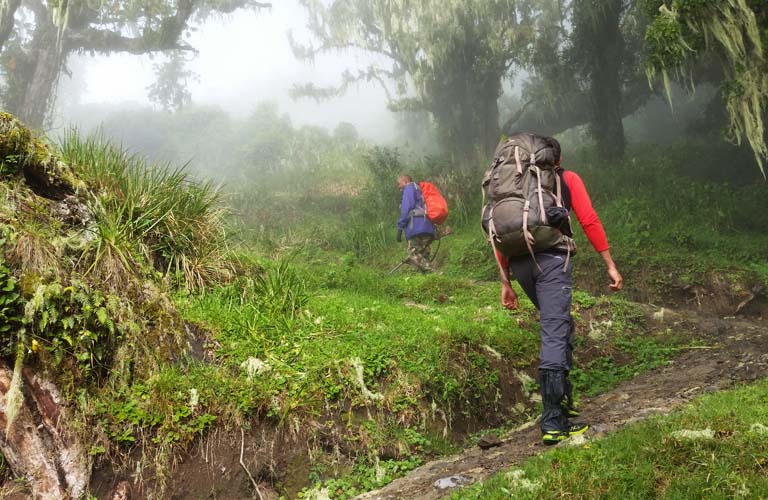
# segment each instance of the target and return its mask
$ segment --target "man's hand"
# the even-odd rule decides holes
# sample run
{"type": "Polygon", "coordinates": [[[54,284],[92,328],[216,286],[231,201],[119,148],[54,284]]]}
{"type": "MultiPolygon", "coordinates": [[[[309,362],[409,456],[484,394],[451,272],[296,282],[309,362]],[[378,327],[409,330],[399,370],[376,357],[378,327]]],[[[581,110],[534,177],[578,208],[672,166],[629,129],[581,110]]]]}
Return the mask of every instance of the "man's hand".
{"type": "Polygon", "coordinates": [[[397,236],[396,238],[397,242],[401,242],[402,240],[402,230],[400,229],[399,228],[397,232],[397,236]]]}
{"type": "Polygon", "coordinates": [[[519,306],[518,299],[516,294],[509,283],[502,283],[501,296],[501,300],[502,306],[508,309],[512,310],[516,310],[519,306]]]}
{"type": "Polygon", "coordinates": [[[623,283],[623,279],[617,268],[617,267],[612,258],[609,249],[599,252],[605,263],[610,280],[609,286],[612,291],[618,291],[622,289],[623,283]]]}
{"type": "Polygon", "coordinates": [[[610,266],[612,267],[608,267],[608,274],[611,280],[611,283],[609,283],[609,286],[612,291],[618,291],[622,289],[623,283],[623,279],[617,268],[614,266],[610,266]]]}

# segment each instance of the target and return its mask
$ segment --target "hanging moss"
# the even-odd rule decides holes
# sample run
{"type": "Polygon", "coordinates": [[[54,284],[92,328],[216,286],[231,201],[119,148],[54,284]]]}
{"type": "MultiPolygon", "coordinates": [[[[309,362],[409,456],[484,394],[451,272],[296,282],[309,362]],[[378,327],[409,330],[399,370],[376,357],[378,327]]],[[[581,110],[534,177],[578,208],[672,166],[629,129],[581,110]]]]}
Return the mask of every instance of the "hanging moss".
{"type": "MultiPolygon", "coordinates": [[[[754,12],[745,0],[673,0],[660,3],[657,13],[646,33],[646,44],[648,49],[647,68],[648,77],[652,81],[658,76],[662,77],[669,99],[670,95],[670,73],[682,79],[689,77],[691,66],[701,54],[709,50],[717,52],[722,58],[726,76],[722,91],[729,117],[729,134],[734,142],[739,143],[745,138],[753,150],[759,165],[764,174],[763,161],[768,159],[768,146],[766,146],[763,114],[768,105],[768,65],[764,52],[760,26],[754,12]]],[[[649,1],[649,7],[657,3],[649,1]]]]}

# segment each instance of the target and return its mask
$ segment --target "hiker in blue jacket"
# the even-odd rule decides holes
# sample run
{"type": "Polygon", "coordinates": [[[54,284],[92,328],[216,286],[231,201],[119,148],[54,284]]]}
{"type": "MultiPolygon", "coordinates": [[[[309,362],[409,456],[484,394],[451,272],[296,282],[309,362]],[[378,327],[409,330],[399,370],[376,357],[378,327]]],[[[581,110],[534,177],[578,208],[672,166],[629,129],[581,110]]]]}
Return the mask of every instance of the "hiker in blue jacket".
{"type": "Polygon", "coordinates": [[[426,215],[426,210],[422,195],[418,186],[409,175],[402,174],[397,179],[398,189],[402,192],[401,215],[398,223],[397,242],[402,241],[403,230],[408,241],[408,263],[414,265],[422,272],[432,271],[429,260],[430,246],[435,236],[435,228],[426,215]]]}

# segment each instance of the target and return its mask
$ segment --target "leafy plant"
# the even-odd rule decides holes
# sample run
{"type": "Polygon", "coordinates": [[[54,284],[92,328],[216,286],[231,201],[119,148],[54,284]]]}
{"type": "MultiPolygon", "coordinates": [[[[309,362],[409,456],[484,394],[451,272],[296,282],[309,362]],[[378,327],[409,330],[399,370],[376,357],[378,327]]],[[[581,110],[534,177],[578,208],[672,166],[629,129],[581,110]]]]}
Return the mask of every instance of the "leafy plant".
{"type": "Polygon", "coordinates": [[[57,365],[74,358],[83,376],[101,378],[107,373],[120,340],[124,335],[138,332],[138,325],[132,317],[128,304],[117,296],[104,293],[79,280],[73,280],[66,287],[59,283],[40,284],[26,306],[25,326],[35,346],[33,350],[40,355],[49,354],[57,365]]]}

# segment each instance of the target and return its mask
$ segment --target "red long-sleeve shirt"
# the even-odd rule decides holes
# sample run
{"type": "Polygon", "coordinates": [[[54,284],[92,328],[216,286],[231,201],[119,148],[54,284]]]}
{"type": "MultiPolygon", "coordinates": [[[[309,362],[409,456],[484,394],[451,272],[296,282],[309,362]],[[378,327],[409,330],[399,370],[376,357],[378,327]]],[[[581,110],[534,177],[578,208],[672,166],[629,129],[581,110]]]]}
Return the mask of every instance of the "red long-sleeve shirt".
{"type": "MultiPolygon", "coordinates": [[[[592,205],[591,200],[581,178],[574,172],[567,170],[563,172],[563,178],[570,193],[571,209],[575,214],[586,235],[593,247],[598,253],[609,249],[607,237],[601,222],[597,214],[592,205]]],[[[508,259],[497,252],[497,257],[505,270],[508,266],[508,259]]]]}
{"type": "Polygon", "coordinates": [[[574,172],[565,170],[563,173],[563,177],[571,195],[571,207],[591,244],[598,253],[609,249],[607,237],[601,222],[593,206],[582,179],[574,172]]]}

